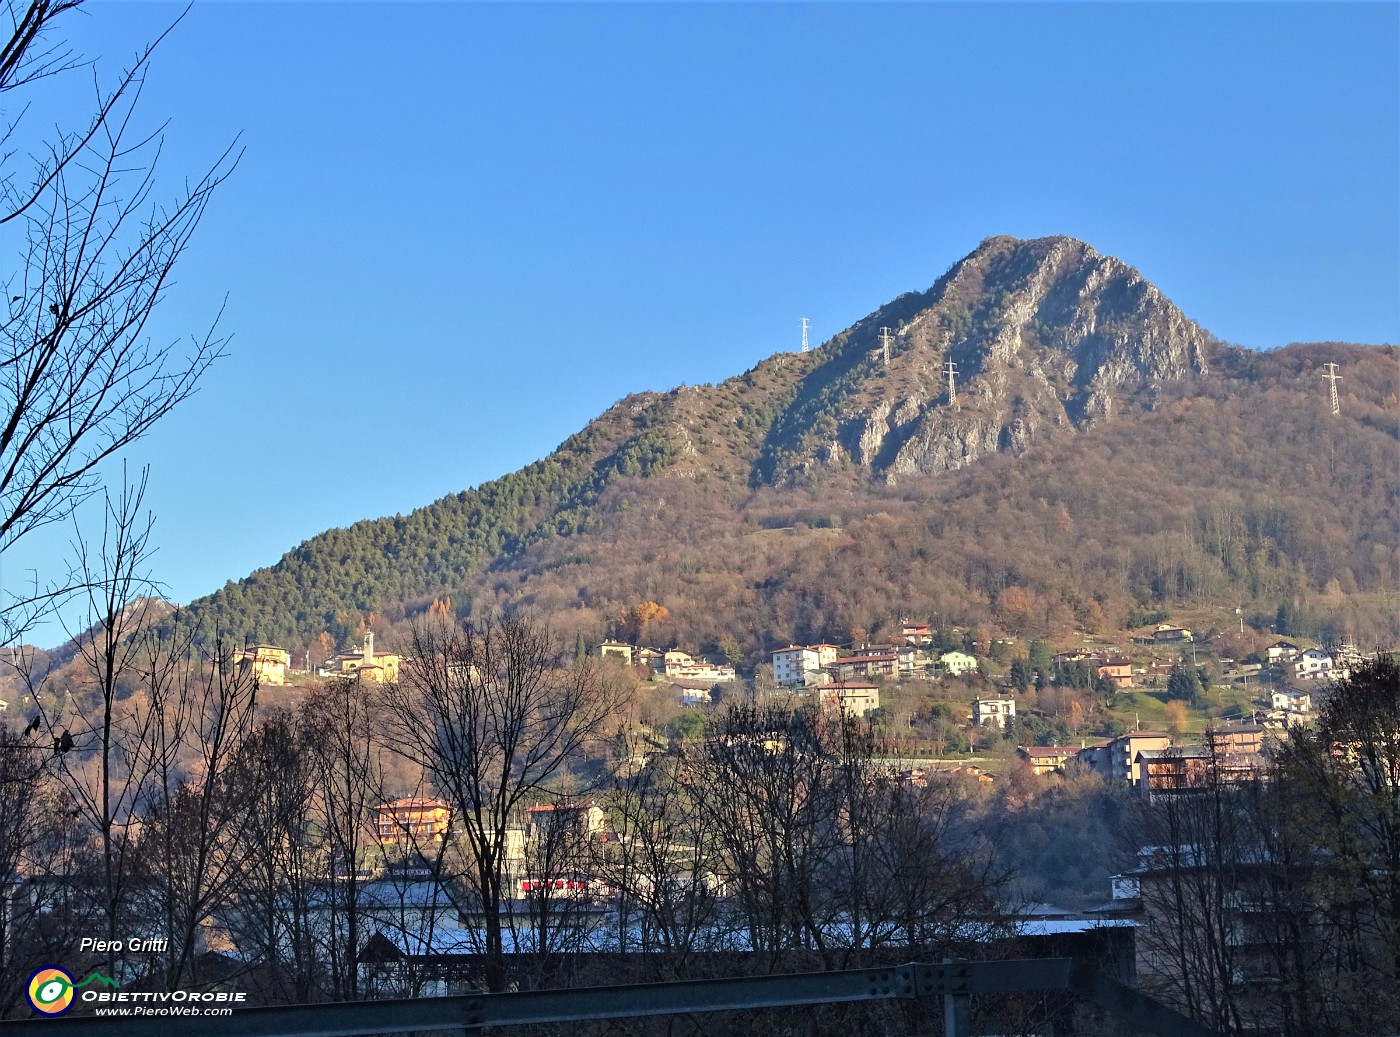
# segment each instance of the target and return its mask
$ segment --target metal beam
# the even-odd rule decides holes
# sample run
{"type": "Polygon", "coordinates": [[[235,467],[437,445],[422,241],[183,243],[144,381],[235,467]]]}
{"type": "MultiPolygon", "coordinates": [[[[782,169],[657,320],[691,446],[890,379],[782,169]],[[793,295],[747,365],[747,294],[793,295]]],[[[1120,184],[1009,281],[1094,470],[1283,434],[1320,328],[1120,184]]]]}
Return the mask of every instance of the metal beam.
{"type": "Polygon", "coordinates": [[[1126,1021],[1164,1037],[1218,1037],[1217,1033],[1133,988],[1080,962],[1075,968],[1069,986],[1074,993],[1093,1004],[1126,1021]]]}

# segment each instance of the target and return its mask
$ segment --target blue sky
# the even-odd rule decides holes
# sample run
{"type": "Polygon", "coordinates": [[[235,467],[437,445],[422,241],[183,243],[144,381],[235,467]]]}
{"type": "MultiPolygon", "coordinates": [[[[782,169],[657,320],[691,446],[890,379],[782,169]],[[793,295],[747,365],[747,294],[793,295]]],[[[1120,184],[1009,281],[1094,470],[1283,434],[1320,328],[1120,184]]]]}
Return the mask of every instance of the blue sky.
{"type": "MultiPolygon", "coordinates": [[[[417,507],[536,460],[625,393],[720,380],[798,342],[801,315],[818,343],[902,291],[922,290],[987,235],[1071,234],[1138,267],[1190,316],[1222,338],[1260,349],[1307,340],[1400,341],[1400,8],[1393,4],[316,4],[198,2],[157,51],[141,108],[152,126],[167,118],[166,180],[204,168],[237,135],[247,152],[205,219],[153,334],[169,339],[201,328],[224,301],[230,355],[209,373],[198,394],[127,455],[131,465],[149,465],[158,577],[183,602],[248,573],[325,528],[417,507]]],[[[68,21],[72,40],[106,78],[180,13],[172,4],[95,3],[68,21]]],[[[4,557],[7,586],[26,570],[52,571],[70,534],[66,529],[19,544],[4,557]]]]}

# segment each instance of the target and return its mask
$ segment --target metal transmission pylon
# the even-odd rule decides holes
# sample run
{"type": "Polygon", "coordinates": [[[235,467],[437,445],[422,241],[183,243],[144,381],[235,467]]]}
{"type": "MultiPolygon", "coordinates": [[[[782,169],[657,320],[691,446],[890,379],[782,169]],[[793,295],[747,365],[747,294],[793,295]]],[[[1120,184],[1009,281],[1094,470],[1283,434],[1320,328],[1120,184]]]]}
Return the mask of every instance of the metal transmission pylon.
{"type": "Polygon", "coordinates": [[[947,377],[948,393],[948,400],[949,404],[956,404],[956,385],[955,381],[957,370],[955,362],[951,358],[946,361],[945,368],[945,373],[947,377]]]}
{"type": "Polygon", "coordinates": [[[1322,376],[1329,381],[1331,411],[1332,415],[1340,415],[1339,400],[1336,383],[1342,377],[1337,374],[1338,366],[1335,362],[1330,362],[1325,365],[1326,370],[1322,376]]]}
{"type": "Polygon", "coordinates": [[[887,365],[891,357],[890,334],[891,329],[883,325],[880,330],[881,334],[880,337],[882,352],[883,363],[887,365]]]}
{"type": "Polygon", "coordinates": [[[808,330],[810,325],[810,320],[806,317],[800,318],[802,338],[801,339],[801,352],[806,354],[809,350],[808,330]]]}

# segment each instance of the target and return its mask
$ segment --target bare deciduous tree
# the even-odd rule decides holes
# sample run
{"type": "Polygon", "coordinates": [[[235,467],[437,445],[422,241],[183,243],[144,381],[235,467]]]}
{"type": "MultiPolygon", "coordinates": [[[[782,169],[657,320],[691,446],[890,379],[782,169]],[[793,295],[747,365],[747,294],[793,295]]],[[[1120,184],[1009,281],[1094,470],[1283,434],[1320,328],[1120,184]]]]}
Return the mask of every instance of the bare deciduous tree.
{"type": "Polygon", "coordinates": [[[138,847],[142,887],[137,901],[148,906],[141,915],[161,918],[168,941],[161,958],[166,986],[173,988],[195,978],[192,972],[206,926],[225,924],[218,916],[244,880],[253,846],[247,837],[255,788],[244,782],[240,760],[252,739],[257,687],[251,671],[231,664],[231,650],[217,634],[208,638],[208,655],[196,649],[196,631],[181,624],[178,614],[171,638],[161,642],[150,629],[142,637],[149,651],[138,678],[154,717],[149,744],[136,750],[148,757],[149,786],[141,801],[143,820],[138,847]]]}
{"type": "Polygon", "coordinates": [[[848,964],[855,952],[893,943],[945,954],[976,940],[1008,934],[998,899],[1006,878],[993,867],[991,857],[954,832],[949,798],[938,789],[920,790],[901,783],[894,772],[876,759],[876,741],[867,721],[829,708],[774,706],[733,708],[716,718],[706,742],[693,750],[686,779],[713,834],[713,864],[747,945],[775,960],[806,950],[828,965],[848,964]]]}
{"type": "MultiPolygon", "coordinates": [[[[156,179],[162,135],[140,125],[138,106],[155,41],[107,88],[93,81],[94,99],[87,120],[76,127],[31,134],[24,118],[28,105],[14,106],[15,91],[40,89],[51,78],[77,75],[85,65],[53,38],[53,23],[80,4],[66,0],[8,1],[4,6],[12,31],[0,41],[0,95],[5,123],[0,129],[0,247],[13,257],[0,266],[4,297],[0,302],[0,552],[42,525],[63,519],[98,487],[97,466],[141,436],[195,390],[199,378],[220,355],[223,341],[211,326],[185,346],[151,341],[151,315],[172,286],[172,274],[217,189],[239,158],[232,146],[204,173],[163,198],[156,179]]],[[[61,593],[68,581],[59,579],[0,605],[0,635],[11,640],[61,593]]]]}
{"type": "Polygon", "coordinates": [[[361,874],[368,851],[375,845],[374,808],[383,796],[384,748],[371,712],[368,686],[360,680],[333,679],[304,703],[302,715],[307,743],[320,771],[310,806],[324,840],[323,851],[327,869],[322,887],[327,925],[323,925],[332,994],[336,1000],[357,1000],[361,997],[358,958],[364,941],[371,933],[366,930],[367,915],[361,874]]]}
{"type": "Polygon", "coordinates": [[[142,516],[144,481],[107,500],[107,521],[102,539],[94,550],[82,544],[79,571],[88,597],[87,628],[75,636],[81,686],[64,698],[62,712],[42,709],[44,698],[31,683],[43,726],[53,738],[55,776],[68,791],[80,820],[95,841],[93,881],[85,885],[99,911],[105,936],[114,946],[123,934],[133,891],[139,813],[149,789],[159,740],[159,717],[146,695],[136,693],[136,677],[148,647],[139,635],[153,619],[147,563],[151,519],[142,516]]]}
{"type": "Polygon", "coordinates": [[[714,833],[709,829],[710,815],[700,808],[695,790],[688,783],[688,769],[682,754],[668,754],[618,776],[606,801],[618,825],[618,841],[596,847],[594,869],[618,894],[618,947],[622,952],[639,951],[657,955],[671,978],[679,978],[697,954],[722,947],[719,900],[715,888],[714,833]]]}
{"type": "Polygon", "coordinates": [[[580,764],[607,732],[614,707],[611,690],[591,664],[565,666],[551,631],[526,617],[509,617],[480,623],[431,621],[417,627],[400,682],[385,687],[385,705],[393,725],[395,748],[420,768],[451,804],[464,841],[467,858],[463,880],[482,916],[488,987],[499,991],[505,984],[503,949],[508,896],[507,829],[526,807],[546,797],[573,765],[580,764]]]}
{"type": "Polygon", "coordinates": [[[253,794],[247,832],[250,854],[233,913],[233,940],[254,963],[252,982],[256,994],[265,1002],[308,1003],[319,998],[323,974],[311,913],[320,866],[310,838],[311,804],[321,769],[294,714],[280,710],[263,719],[239,762],[241,777],[253,794]]]}

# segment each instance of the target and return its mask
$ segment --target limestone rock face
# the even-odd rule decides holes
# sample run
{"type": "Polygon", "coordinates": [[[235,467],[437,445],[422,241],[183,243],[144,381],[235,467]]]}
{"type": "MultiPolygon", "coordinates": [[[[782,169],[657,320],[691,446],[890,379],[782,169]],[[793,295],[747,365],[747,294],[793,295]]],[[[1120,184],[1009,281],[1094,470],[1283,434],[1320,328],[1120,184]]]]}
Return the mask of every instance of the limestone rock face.
{"type": "Polygon", "coordinates": [[[782,483],[802,480],[821,468],[861,466],[886,479],[958,468],[995,451],[1021,452],[1043,438],[1111,418],[1124,410],[1150,405],[1154,384],[1206,375],[1215,339],[1187,318],[1133,267],[1066,236],[1023,241],[999,236],[986,240],[925,293],[902,296],[841,333],[821,349],[828,355],[806,373],[788,409],[777,418],[751,481],[782,483]],[[880,330],[888,329],[888,359],[880,330]]]}

